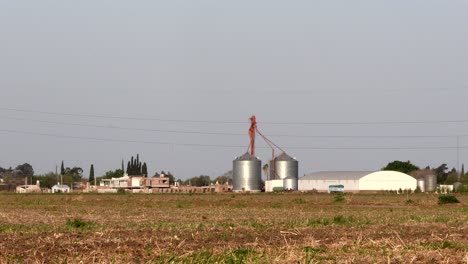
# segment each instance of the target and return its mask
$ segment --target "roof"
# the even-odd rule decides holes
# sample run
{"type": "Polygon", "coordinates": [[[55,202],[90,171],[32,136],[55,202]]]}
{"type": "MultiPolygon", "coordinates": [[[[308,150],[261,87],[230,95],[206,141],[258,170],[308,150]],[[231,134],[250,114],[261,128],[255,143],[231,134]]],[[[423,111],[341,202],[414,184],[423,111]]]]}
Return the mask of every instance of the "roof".
{"type": "Polygon", "coordinates": [[[363,177],[369,174],[373,173],[373,171],[322,171],[320,172],[316,172],[307,174],[303,177],[298,180],[358,180],[363,177]]]}
{"type": "Polygon", "coordinates": [[[247,152],[246,153],[238,157],[236,157],[235,161],[248,161],[259,160],[258,158],[254,156],[247,152]]]}
{"type": "Polygon", "coordinates": [[[68,188],[68,189],[71,188],[67,185],[63,185],[57,184],[59,185],[55,185],[51,188],[63,188],[61,189],[68,188]]]}
{"type": "Polygon", "coordinates": [[[277,161],[296,161],[296,159],[295,159],[284,152],[283,153],[279,155],[274,159],[277,161]]]}

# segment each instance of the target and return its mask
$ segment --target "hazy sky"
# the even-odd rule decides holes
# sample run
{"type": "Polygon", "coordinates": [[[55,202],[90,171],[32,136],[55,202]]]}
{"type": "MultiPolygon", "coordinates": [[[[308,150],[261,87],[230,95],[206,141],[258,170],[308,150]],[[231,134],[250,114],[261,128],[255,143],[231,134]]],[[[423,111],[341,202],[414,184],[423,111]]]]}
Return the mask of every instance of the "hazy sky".
{"type": "MultiPolygon", "coordinates": [[[[467,120],[468,76],[468,0],[375,1],[251,1],[192,1],[121,1],[115,0],[63,1],[20,1],[0,0],[0,166],[8,167],[29,161],[38,173],[50,172],[65,159],[65,166],[83,166],[87,177],[90,164],[94,162],[97,174],[120,167],[121,160],[137,153],[147,162],[150,171],[169,170],[179,179],[203,174],[218,175],[232,168],[232,159],[246,151],[248,143],[248,118],[253,114],[257,115],[260,130],[267,135],[336,136],[431,136],[468,135],[468,123],[350,124],[333,125],[317,124],[274,124],[270,123],[365,122],[395,122],[467,120]],[[12,111],[5,108],[72,114],[147,118],[147,120],[133,120],[56,115],[40,113],[12,111]],[[244,135],[214,135],[102,128],[92,126],[130,127],[140,129],[231,133],[244,135]],[[158,121],[154,119],[226,121],[247,123],[211,123],[158,121]],[[93,140],[89,138],[170,143],[166,144],[93,140]],[[220,147],[183,146],[179,144],[224,145],[220,147]],[[45,134],[87,138],[83,139],[36,135],[45,134]]],[[[272,137],[272,140],[300,161],[300,173],[324,170],[375,170],[396,159],[412,161],[420,166],[457,165],[457,137],[379,138],[272,137]],[[411,148],[431,147],[427,149],[397,149],[402,147],[411,148]]],[[[265,162],[272,155],[268,149],[262,148],[257,153],[265,162]]],[[[460,163],[468,160],[468,149],[460,148],[460,163]]],[[[460,137],[459,146],[468,148],[468,137],[460,137]]]]}

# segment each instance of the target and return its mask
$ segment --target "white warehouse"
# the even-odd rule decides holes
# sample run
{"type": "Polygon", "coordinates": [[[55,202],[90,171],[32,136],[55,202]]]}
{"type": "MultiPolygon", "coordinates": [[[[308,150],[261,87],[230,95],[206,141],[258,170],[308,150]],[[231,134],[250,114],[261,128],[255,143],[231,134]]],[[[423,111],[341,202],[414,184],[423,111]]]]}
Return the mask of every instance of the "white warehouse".
{"type": "Polygon", "coordinates": [[[320,192],[328,192],[330,185],[344,185],[344,192],[374,191],[397,190],[401,189],[403,190],[408,189],[415,190],[417,185],[417,180],[411,176],[400,172],[392,171],[379,171],[375,172],[363,171],[328,171],[322,172],[310,173],[299,179],[298,184],[298,191],[307,191],[316,190],[320,192]]]}

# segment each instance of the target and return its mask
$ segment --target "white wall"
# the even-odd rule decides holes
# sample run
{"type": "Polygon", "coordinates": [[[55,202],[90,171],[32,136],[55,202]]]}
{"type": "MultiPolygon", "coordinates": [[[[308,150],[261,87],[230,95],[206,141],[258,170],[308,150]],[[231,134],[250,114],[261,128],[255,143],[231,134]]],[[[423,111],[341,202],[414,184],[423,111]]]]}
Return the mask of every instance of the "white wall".
{"type": "Polygon", "coordinates": [[[303,191],[310,191],[314,189],[318,191],[324,191],[328,192],[329,186],[332,185],[337,185],[339,184],[344,185],[344,190],[347,191],[358,191],[359,189],[359,182],[360,181],[351,179],[352,180],[301,180],[301,178],[298,182],[298,190],[303,191]]]}
{"type": "Polygon", "coordinates": [[[378,171],[365,176],[359,180],[359,190],[363,191],[372,190],[370,191],[391,190],[408,189],[415,190],[417,185],[417,180],[411,176],[400,172],[390,171],[378,171]]]}
{"type": "Polygon", "coordinates": [[[279,180],[271,180],[265,181],[265,191],[268,192],[273,192],[273,188],[278,187],[283,187],[284,185],[283,180],[281,179],[279,180]]]}

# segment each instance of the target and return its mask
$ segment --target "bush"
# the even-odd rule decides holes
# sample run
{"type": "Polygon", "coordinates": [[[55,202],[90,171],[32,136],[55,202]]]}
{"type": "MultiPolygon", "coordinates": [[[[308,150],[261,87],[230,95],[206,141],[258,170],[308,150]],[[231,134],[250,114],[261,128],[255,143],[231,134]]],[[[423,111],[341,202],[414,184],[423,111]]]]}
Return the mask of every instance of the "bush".
{"type": "Polygon", "coordinates": [[[414,192],[415,193],[421,193],[422,191],[420,187],[418,186],[417,186],[414,192]]]}
{"type": "Polygon", "coordinates": [[[66,226],[70,228],[83,229],[85,229],[90,228],[91,224],[90,223],[77,218],[73,219],[68,219],[66,223],[66,226]]]}
{"type": "Polygon", "coordinates": [[[464,193],[468,192],[468,185],[460,185],[457,189],[456,191],[460,193],[464,193]]]}
{"type": "Polygon", "coordinates": [[[455,196],[451,195],[440,195],[438,198],[438,203],[441,204],[457,203],[461,203],[460,202],[455,196]]]}
{"type": "Polygon", "coordinates": [[[336,193],[334,196],[334,202],[344,202],[345,200],[344,193],[336,193]]]}

